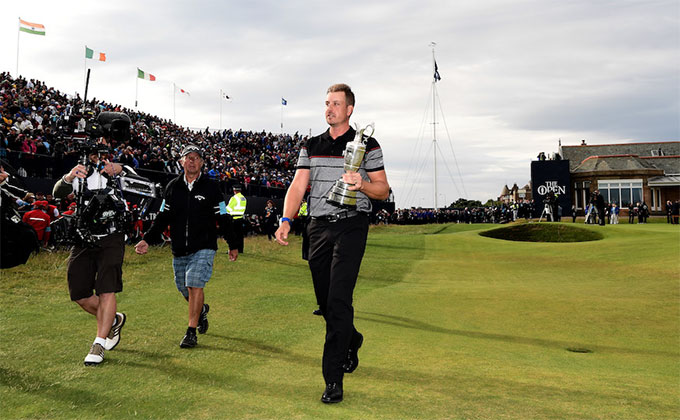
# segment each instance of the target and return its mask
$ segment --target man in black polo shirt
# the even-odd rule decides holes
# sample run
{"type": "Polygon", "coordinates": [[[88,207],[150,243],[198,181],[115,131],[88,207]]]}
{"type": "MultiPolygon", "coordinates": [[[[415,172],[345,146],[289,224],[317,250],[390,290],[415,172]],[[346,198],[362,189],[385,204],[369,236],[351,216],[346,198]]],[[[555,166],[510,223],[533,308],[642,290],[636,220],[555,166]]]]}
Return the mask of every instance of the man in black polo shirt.
{"type": "Polygon", "coordinates": [[[323,375],[327,386],[320,400],[325,403],[335,403],[343,400],[343,375],[354,371],[358,364],[357,352],[363,341],[363,336],[354,328],[353,317],[352,296],[365,248],[370,214],[372,208],[370,199],[385,200],[389,194],[389,186],[384,169],[382,151],[377,141],[371,137],[367,142],[365,155],[358,172],[345,172],[343,154],[346,144],[354,140],[355,130],[350,127],[349,120],[354,108],[354,95],[349,86],[337,83],[327,89],[325,118],[330,127],[325,133],[309,139],[301,148],[294,179],[286,195],[281,223],[276,233],[276,241],[283,245],[288,245],[287,238],[291,228],[291,220],[297,212],[308,186],[311,186],[308,203],[311,220],[308,227],[309,243],[309,265],[312,275],[316,297],[326,322],[326,337],[323,355],[323,375]],[[354,186],[348,188],[357,192],[357,205],[355,210],[343,209],[327,202],[328,194],[336,180],[341,178],[345,182],[354,186]]]}

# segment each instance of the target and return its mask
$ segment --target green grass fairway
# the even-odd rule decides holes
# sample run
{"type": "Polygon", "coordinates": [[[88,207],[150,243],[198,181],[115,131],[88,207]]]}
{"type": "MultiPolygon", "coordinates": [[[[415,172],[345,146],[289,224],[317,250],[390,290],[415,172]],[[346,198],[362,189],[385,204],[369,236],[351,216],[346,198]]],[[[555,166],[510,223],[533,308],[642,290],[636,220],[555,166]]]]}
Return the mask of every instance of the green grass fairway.
{"type": "Polygon", "coordinates": [[[209,330],[195,349],[180,349],[178,345],[186,328],[187,305],[173,286],[170,249],[153,248],[147,256],[137,256],[129,246],[124,267],[125,289],[119,296],[119,309],[129,316],[119,345],[99,367],[83,367],[83,360],[96,333],[94,318],[69,301],[65,277],[66,253],[40,254],[21,267],[0,271],[0,418],[163,419],[167,418],[224,419],[677,419],[680,415],[680,229],[662,223],[645,225],[578,226],[604,234],[602,240],[566,243],[518,242],[482,237],[478,232],[496,227],[491,225],[380,226],[372,228],[355,295],[355,325],[366,336],[357,371],[344,377],[345,401],[330,407],[322,404],[321,355],[325,331],[323,320],[310,312],[316,308],[309,271],[301,257],[299,236],[286,248],[259,238],[246,240],[246,253],[230,264],[223,241],[206,294],[211,307],[209,330]]]}

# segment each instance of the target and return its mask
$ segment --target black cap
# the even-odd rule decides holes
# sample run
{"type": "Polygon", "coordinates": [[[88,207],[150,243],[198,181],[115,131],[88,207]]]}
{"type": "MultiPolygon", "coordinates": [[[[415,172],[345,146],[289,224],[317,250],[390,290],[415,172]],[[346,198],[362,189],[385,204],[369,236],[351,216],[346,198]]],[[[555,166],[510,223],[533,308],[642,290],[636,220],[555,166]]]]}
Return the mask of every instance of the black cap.
{"type": "Polygon", "coordinates": [[[188,145],[184,147],[181,153],[181,157],[184,157],[190,153],[196,153],[201,157],[203,157],[202,149],[201,149],[197,146],[193,144],[188,144],[188,145]]]}

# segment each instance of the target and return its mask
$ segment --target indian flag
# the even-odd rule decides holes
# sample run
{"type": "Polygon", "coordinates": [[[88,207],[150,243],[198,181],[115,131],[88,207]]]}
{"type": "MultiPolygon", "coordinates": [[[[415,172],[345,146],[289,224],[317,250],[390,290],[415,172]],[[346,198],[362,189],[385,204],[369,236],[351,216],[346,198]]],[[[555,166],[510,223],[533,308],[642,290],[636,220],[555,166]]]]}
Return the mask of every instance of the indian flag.
{"type": "Polygon", "coordinates": [[[21,19],[19,19],[20,24],[19,27],[19,31],[44,36],[45,34],[45,29],[44,25],[35,23],[28,22],[21,19]]]}
{"type": "Polygon", "coordinates": [[[91,49],[86,46],[86,52],[85,57],[88,59],[95,59],[99,61],[105,62],[106,60],[106,54],[102,52],[97,52],[91,49]]]}
{"type": "Polygon", "coordinates": [[[149,73],[147,73],[143,71],[138,68],[138,78],[147,80],[152,81],[156,81],[156,77],[153,75],[149,73]]]}

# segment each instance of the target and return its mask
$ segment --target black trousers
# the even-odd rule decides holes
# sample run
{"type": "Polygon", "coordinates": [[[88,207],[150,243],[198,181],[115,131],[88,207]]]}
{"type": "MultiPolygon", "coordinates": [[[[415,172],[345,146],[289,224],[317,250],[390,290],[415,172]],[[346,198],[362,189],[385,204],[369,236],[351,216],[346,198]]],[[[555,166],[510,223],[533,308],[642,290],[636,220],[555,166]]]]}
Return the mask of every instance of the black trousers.
{"type": "Polygon", "coordinates": [[[352,297],[365,249],[369,222],[367,216],[360,215],[335,222],[325,222],[312,219],[308,227],[309,241],[309,265],[312,275],[316,297],[326,322],[326,335],[322,363],[323,375],[326,383],[341,382],[344,374],[342,366],[346,360],[349,347],[356,344],[360,337],[353,324],[353,314],[352,297]]]}

